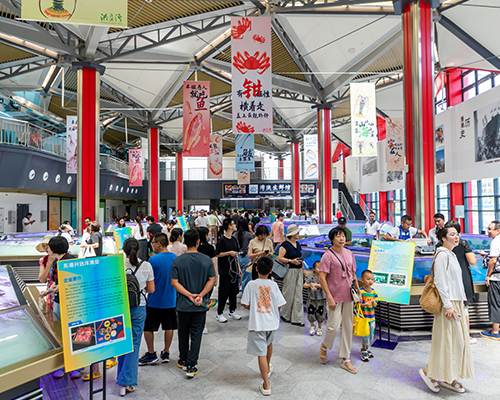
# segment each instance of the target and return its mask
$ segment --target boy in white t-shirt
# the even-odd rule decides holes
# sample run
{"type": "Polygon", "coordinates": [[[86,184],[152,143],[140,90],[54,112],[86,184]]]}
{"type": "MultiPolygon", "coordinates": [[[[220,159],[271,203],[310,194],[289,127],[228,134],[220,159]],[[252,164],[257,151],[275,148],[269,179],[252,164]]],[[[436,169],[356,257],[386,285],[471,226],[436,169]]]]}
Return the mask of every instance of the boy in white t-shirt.
{"type": "Polygon", "coordinates": [[[279,328],[279,317],[280,309],[286,302],[276,283],[268,278],[272,270],[273,262],[270,258],[264,256],[259,259],[256,266],[258,274],[258,279],[249,282],[246,287],[242,297],[241,303],[245,309],[250,310],[248,330],[249,328],[248,338],[247,353],[253,355],[258,356],[259,367],[263,380],[260,385],[260,390],[263,395],[271,395],[271,386],[269,381],[273,368],[270,362],[273,348],[272,343],[274,339],[274,331],[279,328]]]}

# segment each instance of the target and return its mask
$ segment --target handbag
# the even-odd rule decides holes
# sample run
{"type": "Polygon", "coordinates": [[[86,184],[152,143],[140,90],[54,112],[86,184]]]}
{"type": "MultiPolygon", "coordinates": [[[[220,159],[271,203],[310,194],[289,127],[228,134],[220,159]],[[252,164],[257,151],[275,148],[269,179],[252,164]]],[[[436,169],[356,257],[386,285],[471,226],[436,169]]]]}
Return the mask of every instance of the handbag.
{"type": "MultiPolygon", "coordinates": [[[[430,272],[430,274],[424,277],[425,286],[419,300],[420,305],[423,310],[431,314],[440,314],[442,307],[442,300],[439,294],[439,292],[434,282],[434,267],[437,254],[436,253],[430,272]]],[[[448,257],[448,266],[449,264],[449,255],[448,257]]]]}
{"type": "Polygon", "coordinates": [[[272,277],[279,279],[284,279],[289,269],[289,263],[284,264],[279,261],[278,262],[278,257],[273,258],[273,263],[272,274],[271,272],[272,277]]]}
{"type": "MultiPolygon", "coordinates": [[[[350,290],[352,299],[354,303],[359,303],[361,302],[361,298],[357,289],[355,285],[355,280],[353,280],[350,286],[350,290]]],[[[339,258],[331,248],[328,248],[337,259],[341,265],[342,269],[346,274],[346,278],[347,280],[347,275],[346,270],[342,262],[339,258]]]]}
{"type": "Polygon", "coordinates": [[[84,251],[83,258],[97,257],[94,249],[92,246],[87,246],[84,251]]]}
{"type": "Polygon", "coordinates": [[[370,329],[368,321],[364,316],[361,309],[361,306],[358,302],[354,308],[353,327],[352,334],[359,337],[364,337],[370,335],[370,329]]]}
{"type": "MultiPolygon", "coordinates": [[[[260,257],[263,257],[261,256],[258,257],[251,261],[246,265],[246,272],[248,273],[252,273],[253,266],[256,265],[257,262],[260,257]]],[[[262,248],[262,251],[264,251],[267,239],[264,239],[264,244],[262,248]]]]}

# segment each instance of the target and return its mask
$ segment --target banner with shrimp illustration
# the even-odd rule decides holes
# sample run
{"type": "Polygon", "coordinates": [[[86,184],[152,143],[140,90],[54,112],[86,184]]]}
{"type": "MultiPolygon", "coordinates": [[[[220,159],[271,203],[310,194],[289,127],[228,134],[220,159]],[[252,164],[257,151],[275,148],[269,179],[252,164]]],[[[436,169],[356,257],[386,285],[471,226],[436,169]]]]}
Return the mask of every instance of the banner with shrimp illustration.
{"type": "Polygon", "coordinates": [[[386,118],[386,130],[387,144],[386,149],[387,171],[404,171],[405,148],[404,127],[404,118],[386,118]]]}
{"type": "Polygon", "coordinates": [[[209,157],[210,143],[210,82],[206,81],[185,81],[183,89],[183,155],[194,157],[209,157]]]}
{"type": "Polygon", "coordinates": [[[318,134],[312,134],[303,136],[304,142],[304,169],[305,179],[318,179],[318,134]]]}
{"type": "Polygon", "coordinates": [[[231,17],[232,88],[233,134],[271,134],[273,130],[272,95],[271,41],[271,18],[265,17],[231,17]]]}
{"type": "Polygon", "coordinates": [[[143,182],[142,181],[142,149],[129,149],[129,186],[142,186],[143,182]]]}
{"type": "Polygon", "coordinates": [[[77,172],[77,116],[67,116],[66,119],[66,174],[76,174],[77,172]]]}
{"type": "Polygon", "coordinates": [[[363,156],[377,156],[377,146],[378,138],[377,133],[376,114],[375,87],[374,83],[350,83],[351,112],[352,147],[351,154],[356,157],[363,156]]]}
{"type": "Polygon", "coordinates": [[[207,159],[208,167],[208,176],[207,174],[208,179],[222,179],[223,163],[223,158],[222,135],[210,135],[210,154],[207,159]]]}

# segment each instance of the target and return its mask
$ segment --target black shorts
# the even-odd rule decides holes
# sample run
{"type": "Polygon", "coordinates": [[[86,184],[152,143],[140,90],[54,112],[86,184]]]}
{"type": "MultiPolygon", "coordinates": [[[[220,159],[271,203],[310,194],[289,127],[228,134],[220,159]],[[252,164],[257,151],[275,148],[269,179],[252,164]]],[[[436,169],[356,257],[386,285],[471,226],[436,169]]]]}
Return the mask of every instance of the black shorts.
{"type": "Polygon", "coordinates": [[[155,332],[159,330],[160,324],[162,325],[162,330],[177,330],[177,317],[175,308],[166,308],[168,309],[155,308],[147,306],[146,309],[147,313],[144,327],[144,331],[151,332],[155,332]]]}

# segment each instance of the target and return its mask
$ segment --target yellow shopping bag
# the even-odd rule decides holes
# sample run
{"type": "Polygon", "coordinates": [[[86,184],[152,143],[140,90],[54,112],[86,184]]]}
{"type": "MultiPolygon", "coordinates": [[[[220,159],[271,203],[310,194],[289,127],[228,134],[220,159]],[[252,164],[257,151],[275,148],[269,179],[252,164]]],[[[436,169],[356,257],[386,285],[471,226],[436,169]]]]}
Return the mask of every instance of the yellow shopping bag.
{"type": "Polygon", "coordinates": [[[356,304],[355,309],[354,307],[353,328],[353,335],[361,337],[368,336],[370,333],[369,324],[367,320],[364,316],[362,312],[360,304],[356,304]]]}

